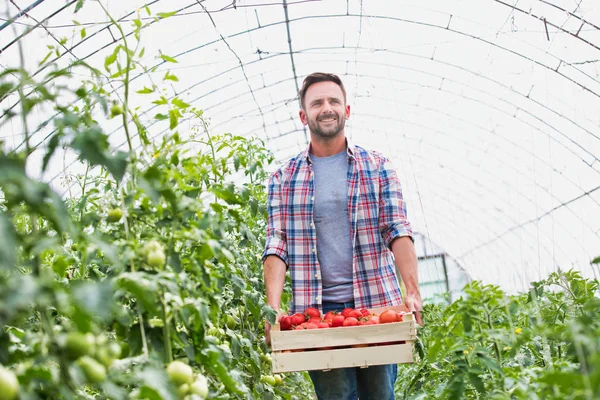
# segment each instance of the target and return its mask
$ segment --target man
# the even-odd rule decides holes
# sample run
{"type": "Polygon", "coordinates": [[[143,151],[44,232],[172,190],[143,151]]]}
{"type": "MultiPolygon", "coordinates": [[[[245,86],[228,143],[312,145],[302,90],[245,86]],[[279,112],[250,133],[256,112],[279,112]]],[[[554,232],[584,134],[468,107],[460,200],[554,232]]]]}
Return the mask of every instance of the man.
{"type": "MultiPolygon", "coordinates": [[[[412,230],[406,218],[406,210],[397,176],[390,162],[380,154],[354,145],[345,138],[345,122],[350,116],[350,106],[346,104],[346,93],[340,78],[334,74],[314,73],[306,77],[300,93],[300,119],[310,130],[310,145],[271,176],[268,187],[268,222],[266,246],[263,257],[267,303],[278,312],[287,269],[290,271],[292,284],[292,312],[302,312],[309,307],[316,307],[324,313],[349,307],[368,308],[401,305],[402,299],[396,272],[396,267],[406,287],[405,302],[410,311],[416,312],[417,322],[421,323],[420,311],[422,303],[418,286],[417,261],[412,239],[412,230]]],[[[318,399],[362,399],[393,400],[398,365],[385,365],[366,368],[350,368],[310,372],[318,399]]],[[[267,321],[265,328],[266,341],[270,342],[270,326],[267,321]]]]}

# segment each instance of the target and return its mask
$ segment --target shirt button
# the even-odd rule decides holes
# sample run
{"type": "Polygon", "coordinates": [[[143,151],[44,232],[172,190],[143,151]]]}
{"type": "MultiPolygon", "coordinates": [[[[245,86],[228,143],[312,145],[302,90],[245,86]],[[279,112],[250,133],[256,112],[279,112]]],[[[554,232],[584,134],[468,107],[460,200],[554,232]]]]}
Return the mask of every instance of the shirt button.
{"type": "Polygon", "coordinates": [[[318,302],[316,303],[320,303],[321,302],[321,298],[322,297],[318,296],[314,299],[318,302]]]}
{"type": "Polygon", "coordinates": [[[311,222],[310,227],[313,228],[314,228],[315,224],[314,226],[314,223],[311,222]]]}
{"type": "Polygon", "coordinates": [[[314,196],[312,196],[311,199],[311,201],[314,201],[314,196]]]}
{"type": "Polygon", "coordinates": [[[320,277],[320,273],[318,272],[315,274],[315,278],[319,279],[320,277]]]}
{"type": "Polygon", "coordinates": [[[316,253],[316,248],[313,248],[312,251],[314,253],[316,253]]]}

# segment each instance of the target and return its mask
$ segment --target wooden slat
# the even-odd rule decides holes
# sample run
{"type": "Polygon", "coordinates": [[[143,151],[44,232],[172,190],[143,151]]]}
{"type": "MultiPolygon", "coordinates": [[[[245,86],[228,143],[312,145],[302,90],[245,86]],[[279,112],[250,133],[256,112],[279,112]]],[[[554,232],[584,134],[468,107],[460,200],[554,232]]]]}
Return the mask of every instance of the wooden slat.
{"type": "Polygon", "coordinates": [[[344,346],[360,344],[367,344],[391,342],[411,340],[415,340],[416,336],[416,331],[414,327],[414,322],[407,322],[388,324],[369,325],[352,327],[343,327],[323,329],[271,332],[272,348],[273,351],[300,349],[309,349],[333,346],[344,346]]]}
{"type": "Polygon", "coordinates": [[[309,349],[334,346],[345,346],[350,345],[379,343],[415,340],[416,336],[415,321],[406,321],[406,322],[348,327],[342,327],[321,329],[284,331],[271,331],[272,350],[277,351],[295,349],[309,349]]]}
{"type": "Polygon", "coordinates": [[[287,353],[275,352],[272,353],[272,365],[273,373],[291,372],[300,371],[323,370],[351,367],[365,367],[373,365],[395,364],[410,363],[414,362],[413,357],[413,350],[414,346],[412,342],[408,342],[404,344],[358,348],[341,349],[287,353]]]}

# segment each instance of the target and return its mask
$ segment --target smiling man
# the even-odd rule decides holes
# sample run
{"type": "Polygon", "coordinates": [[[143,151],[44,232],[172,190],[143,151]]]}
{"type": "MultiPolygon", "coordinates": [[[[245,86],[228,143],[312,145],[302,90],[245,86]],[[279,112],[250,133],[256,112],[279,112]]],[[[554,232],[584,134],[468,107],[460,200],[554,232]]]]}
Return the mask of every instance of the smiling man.
{"type": "MultiPolygon", "coordinates": [[[[420,311],[422,303],[418,285],[417,260],[412,239],[412,230],[406,218],[406,209],[397,175],[389,160],[381,154],[352,144],[345,136],[345,124],[350,115],[350,106],[346,104],[346,93],[339,76],[327,73],[313,73],[305,78],[300,94],[301,108],[299,112],[300,120],[309,127],[311,140],[307,148],[271,175],[268,187],[268,222],[266,246],[263,258],[267,303],[278,311],[288,268],[292,283],[292,312],[302,312],[309,307],[316,307],[323,313],[342,310],[347,307],[358,308],[388,307],[402,304],[402,296],[397,277],[397,270],[406,286],[406,307],[416,312],[417,322],[421,324],[420,311]]],[[[318,399],[369,400],[393,400],[398,365],[384,365],[365,368],[349,368],[310,372],[318,399]]],[[[270,326],[265,323],[265,336],[269,342],[270,326]]]]}

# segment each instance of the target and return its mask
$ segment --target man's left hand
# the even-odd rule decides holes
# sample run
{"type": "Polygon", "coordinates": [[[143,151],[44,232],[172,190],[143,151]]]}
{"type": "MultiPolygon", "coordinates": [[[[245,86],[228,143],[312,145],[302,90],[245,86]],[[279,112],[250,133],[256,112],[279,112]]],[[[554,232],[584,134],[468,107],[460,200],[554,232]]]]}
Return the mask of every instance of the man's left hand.
{"type": "Polygon", "coordinates": [[[406,295],[405,302],[406,307],[415,315],[417,323],[422,326],[423,324],[420,312],[422,309],[422,301],[420,293],[416,292],[417,293],[410,293],[406,295]]]}

